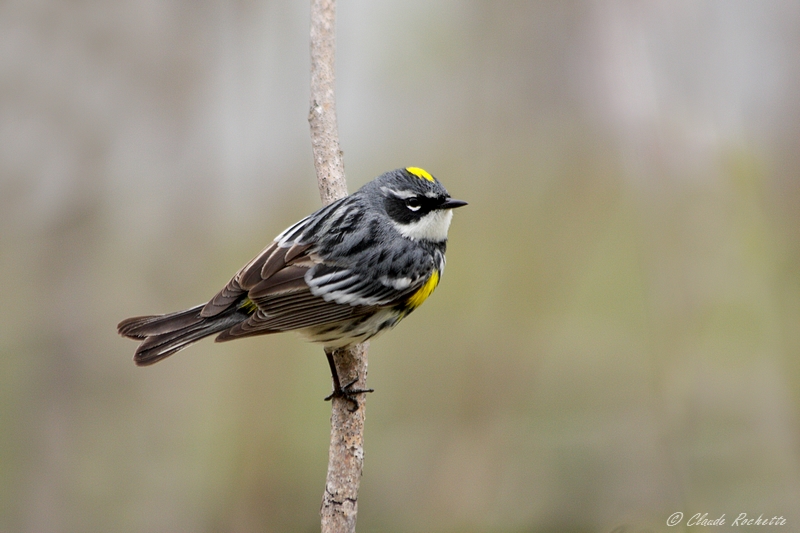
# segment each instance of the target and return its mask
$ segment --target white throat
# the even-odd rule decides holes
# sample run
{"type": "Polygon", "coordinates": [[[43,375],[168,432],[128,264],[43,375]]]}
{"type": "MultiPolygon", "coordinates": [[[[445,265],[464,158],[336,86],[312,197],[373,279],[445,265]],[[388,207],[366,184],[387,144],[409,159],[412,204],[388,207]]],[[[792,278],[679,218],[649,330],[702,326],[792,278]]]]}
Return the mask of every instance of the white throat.
{"type": "Polygon", "coordinates": [[[413,240],[440,242],[447,240],[448,231],[453,214],[451,209],[432,211],[420,219],[408,224],[401,224],[393,221],[396,229],[404,236],[413,240]]]}

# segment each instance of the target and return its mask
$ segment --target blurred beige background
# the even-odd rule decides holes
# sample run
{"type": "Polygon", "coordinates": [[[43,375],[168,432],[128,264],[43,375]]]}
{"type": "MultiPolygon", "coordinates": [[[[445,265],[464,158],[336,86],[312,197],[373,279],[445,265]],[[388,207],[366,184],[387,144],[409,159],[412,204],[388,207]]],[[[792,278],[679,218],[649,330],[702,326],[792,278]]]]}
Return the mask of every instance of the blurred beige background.
{"type": "MultiPolygon", "coordinates": [[[[371,344],[365,472],[360,497],[360,532],[607,532],[680,531],[665,525],[669,514],[783,516],[786,532],[800,529],[800,4],[791,1],[529,2],[341,1],[339,11],[338,96],[341,135],[351,191],[385,170],[408,165],[424,166],[469,205],[453,218],[447,271],[435,296],[397,329],[371,344]]],[[[304,1],[5,1],[0,9],[0,532],[191,532],[316,531],[327,458],[330,378],[322,350],[289,334],[218,345],[206,341],[151,368],[137,369],[130,360],[136,344],[116,336],[115,324],[127,316],[176,310],[204,302],[280,231],[319,206],[308,136],[308,7],[304,1]]]]}

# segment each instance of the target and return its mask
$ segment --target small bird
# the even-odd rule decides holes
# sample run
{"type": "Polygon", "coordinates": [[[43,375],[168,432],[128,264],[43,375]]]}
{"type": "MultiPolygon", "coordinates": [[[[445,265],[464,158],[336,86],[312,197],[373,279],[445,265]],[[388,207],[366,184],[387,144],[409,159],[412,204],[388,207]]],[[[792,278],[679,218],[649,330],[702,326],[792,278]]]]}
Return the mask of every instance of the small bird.
{"type": "Polygon", "coordinates": [[[235,274],[225,287],[206,303],[171,314],[128,318],[118,325],[118,333],[141,342],[134,354],[134,362],[140,366],[151,365],[208,336],[217,334],[215,341],[221,342],[249,336],[295,331],[324,346],[332,372],[334,391],[331,396],[343,396],[352,400],[352,395],[365,390],[347,390],[352,384],[341,386],[332,355],[332,351],[363,342],[391,328],[425,301],[437,286],[444,268],[448,229],[452,219],[452,210],[468,203],[452,199],[444,187],[429,172],[417,167],[407,167],[384,173],[352,194],[322,208],[286,229],[268,246],[235,274]]]}

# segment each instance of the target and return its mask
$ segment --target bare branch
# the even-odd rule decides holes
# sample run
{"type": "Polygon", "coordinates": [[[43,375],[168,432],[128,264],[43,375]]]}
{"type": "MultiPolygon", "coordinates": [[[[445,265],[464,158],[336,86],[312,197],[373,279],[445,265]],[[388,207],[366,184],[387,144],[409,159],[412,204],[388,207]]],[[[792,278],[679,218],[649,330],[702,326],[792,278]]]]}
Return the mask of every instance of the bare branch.
{"type": "MultiPolygon", "coordinates": [[[[331,417],[331,433],[328,469],[320,513],[321,517],[322,533],[354,533],[356,528],[358,492],[364,459],[363,438],[365,415],[364,395],[360,395],[358,407],[354,410],[352,402],[344,398],[334,398],[331,417]]],[[[366,381],[368,342],[348,349],[334,351],[334,358],[341,377],[348,383],[356,378],[355,371],[359,370],[357,387],[364,388],[366,381]]]]}
{"type": "MultiPolygon", "coordinates": [[[[324,206],[347,195],[342,153],[339,146],[334,90],[335,82],[335,0],[311,0],[311,92],[309,118],[313,152],[321,199],[324,206]]],[[[332,399],[331,432],[327,478],[320,512],[322,533],[355,533],[358,492],[363,465],[363,437],[365,414],[365,395],[359,395],[359,401],[354,410],[352,401],[337,396],[332,399]]],[[[332,355],[342,383],[351,384],[358,389],[366,389],[367,365],[367,343],[352,348],[334,351],[332,355]]]]}
{"type": "Polygon", "coordinates": [[[347,187],[344,174],[343,154],[340,150],[335,102],[335,0],[311,0],[311,90],[309,118],[314,159],[321,198],[324,205],[347,195],[347,187]]]}

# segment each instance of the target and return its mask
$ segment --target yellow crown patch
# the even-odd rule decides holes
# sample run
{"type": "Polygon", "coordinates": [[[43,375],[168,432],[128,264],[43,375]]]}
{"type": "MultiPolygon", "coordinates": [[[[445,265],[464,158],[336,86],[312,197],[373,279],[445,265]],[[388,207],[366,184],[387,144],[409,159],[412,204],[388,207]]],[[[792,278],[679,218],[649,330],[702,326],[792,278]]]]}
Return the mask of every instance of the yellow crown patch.
{"type": "Polygon", "coordinates": [[[431,182],[435,182],[433,176],[425,170],[421,168],[417,167],[406,167],[406,171],[419,178],[424,179],[431,182]]]}

